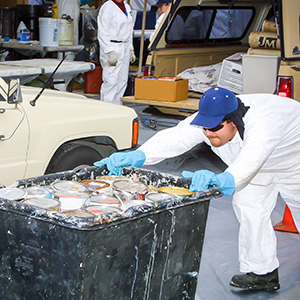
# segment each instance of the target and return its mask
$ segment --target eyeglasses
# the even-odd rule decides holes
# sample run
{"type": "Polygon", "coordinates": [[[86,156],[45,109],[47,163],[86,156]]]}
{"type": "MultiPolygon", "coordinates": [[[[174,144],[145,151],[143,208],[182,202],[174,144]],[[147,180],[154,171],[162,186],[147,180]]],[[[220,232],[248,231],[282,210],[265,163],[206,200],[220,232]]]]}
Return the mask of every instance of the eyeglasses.
{"type": "Polygon", "coordinates": [[[222,121],[222,123],[221,123],[215,127],[211,128],[209,128],[203,127],[203,128],[206,132],[207,130],[212,132],[216,132],[222,129],[224,127],[223,123],[226,121],[222,121]]]}

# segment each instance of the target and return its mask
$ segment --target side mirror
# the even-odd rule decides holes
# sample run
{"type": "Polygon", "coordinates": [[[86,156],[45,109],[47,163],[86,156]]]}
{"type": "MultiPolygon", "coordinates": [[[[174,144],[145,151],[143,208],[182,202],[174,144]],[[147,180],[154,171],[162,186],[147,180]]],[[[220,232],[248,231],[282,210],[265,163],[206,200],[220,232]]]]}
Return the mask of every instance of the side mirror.
{"type": "Polygon", "coordinates": [[[11,79],[9,83],[6,83],[0,76],[0,101],[6,101],[11,104],[15,104],[23,101],[22,100],[22,99],[20,87],[20,80],[18,79],[11,79]]]}

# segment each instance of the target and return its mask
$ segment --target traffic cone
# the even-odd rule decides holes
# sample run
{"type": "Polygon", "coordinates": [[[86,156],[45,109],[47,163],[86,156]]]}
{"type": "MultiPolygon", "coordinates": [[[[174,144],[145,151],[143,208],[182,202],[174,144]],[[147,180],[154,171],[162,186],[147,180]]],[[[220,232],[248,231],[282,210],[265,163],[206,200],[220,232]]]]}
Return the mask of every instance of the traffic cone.
{"type": "Polygon", "coordinates": [[[284,231],[294,233],[299,233],[296,227],[290,210],[288,206],[286,204],[283,220],[274,226],[274,229],[280,231],[284,231]]]}

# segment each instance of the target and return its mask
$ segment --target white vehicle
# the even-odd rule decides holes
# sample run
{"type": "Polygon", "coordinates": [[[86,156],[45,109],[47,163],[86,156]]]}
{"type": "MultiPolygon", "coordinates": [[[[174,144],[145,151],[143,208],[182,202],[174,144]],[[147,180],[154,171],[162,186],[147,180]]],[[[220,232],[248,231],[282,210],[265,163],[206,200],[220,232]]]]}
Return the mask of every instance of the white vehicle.
{"type": "Polygon", "coordinates": [[[19,179],[78,168],[89,165],[98,160],[109,155],[113,152],[132,148],[137,145],[138,135],[138,119],[134,110],[125,106],[110,104],[93,99],[89,99],[82,95],[46,89],[41,95],[41,89],[19,85],[19,80],[13,78],[8,84],[0,77],[0,183],[7,186],[19,179]],[[39,98],[35,100],[39,94],[39,98]]]}

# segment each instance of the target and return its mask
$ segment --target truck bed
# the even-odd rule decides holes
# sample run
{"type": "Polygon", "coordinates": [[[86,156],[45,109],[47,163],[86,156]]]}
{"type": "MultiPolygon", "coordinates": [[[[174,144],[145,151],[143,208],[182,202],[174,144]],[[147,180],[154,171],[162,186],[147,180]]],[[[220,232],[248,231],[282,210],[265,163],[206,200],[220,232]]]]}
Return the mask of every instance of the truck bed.
{"type": "Polygon", "coordinates": [[[137,99],[136,100],[134,96],[126,96],[121,98],[122,102],[143,104],[143,105],[156,107],[158,109],[162,112],[168,114],[180,115],[184,116],[188,116],[192,114],[198,110],[199,98],[187,98],[186,100],[172,101],[149,100],[143,99],[137,99]]]}

